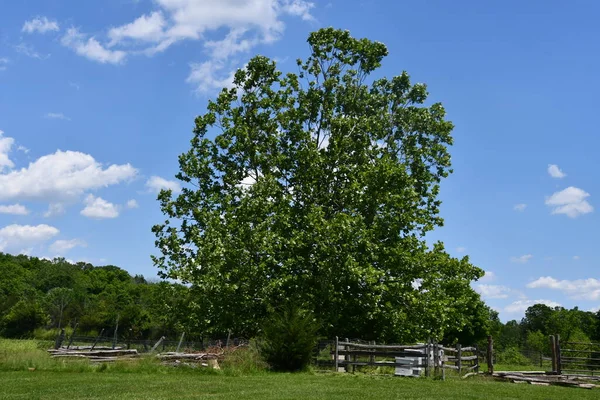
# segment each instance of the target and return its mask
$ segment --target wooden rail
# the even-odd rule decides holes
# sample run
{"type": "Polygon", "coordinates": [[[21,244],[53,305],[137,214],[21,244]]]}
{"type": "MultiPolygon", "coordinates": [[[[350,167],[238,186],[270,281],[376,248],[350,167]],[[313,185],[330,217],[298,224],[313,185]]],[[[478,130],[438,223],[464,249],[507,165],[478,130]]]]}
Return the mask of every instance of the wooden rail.
{"type": "Polygon", "coordinates": [[[354,372],[357,367],[384,367],[405,368],[418,371],[419,376],[422,372],[426,376],[440,376],[445,377],[445,370],[455,370],[462,376],[463,372],[474,371],[479,373],[479,357],[477,347],[463,347],[459,344],[455,347],[447,347],[431,341],[424,344],[401,345],[377,344],[373,342],[367,343],[357,343],[346,339],[340,340],[337,336],[329,353],[333,359],[331,363],[320,361],[320,365],[333,365],[336,371],[354,372]],[[411,363],[409,359],[418,359],[411,363]]]}

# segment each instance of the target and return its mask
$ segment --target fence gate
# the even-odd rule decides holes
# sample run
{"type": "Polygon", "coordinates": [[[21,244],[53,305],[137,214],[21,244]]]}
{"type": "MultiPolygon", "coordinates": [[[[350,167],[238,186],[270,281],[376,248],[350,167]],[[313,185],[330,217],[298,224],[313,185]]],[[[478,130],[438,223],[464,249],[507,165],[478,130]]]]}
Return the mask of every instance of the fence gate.
{"type": "Polygon", "coordinates": [[[561,342],[560,335],[549,336],[553,350],[553,371],[557,374],[573,374],[600,375],[600,343],[572,342],[561,342]]]}

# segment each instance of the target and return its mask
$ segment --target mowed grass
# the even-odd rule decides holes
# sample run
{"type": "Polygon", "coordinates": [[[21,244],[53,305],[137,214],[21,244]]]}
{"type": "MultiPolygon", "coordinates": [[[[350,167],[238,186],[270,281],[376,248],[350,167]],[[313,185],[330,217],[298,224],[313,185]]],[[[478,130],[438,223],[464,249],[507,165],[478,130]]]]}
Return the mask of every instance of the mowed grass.
{"type": "Polygon", "coordinates": [[[600,391],[558,387],[544,387],[496,382],[485,379],[437,381],[425,379],[391,377],[387,378],[353,375],[347,376],[339,374],[270,374],[239,376],[213,375],[186,373],[103,373],[37,372],[0,372],[0,399],[191,399],[200,398],[225,399],[396,399],[598,399],[600,391]]]}
{"type": "Polygon", "coordinates": [[[48,344],[31,341],[0,340],[0,399],[193,399],[200,398],[223,399],[361,399],[533,399],[600,399],[600,390],[591,390],[557,387],[546,387],[498,382],[485,378],[476,377],[463,380],[455,378],[444,381],[359,374],[309,373],[286,374],[266,372],[259,368],[253,368],[254,361],[242,353],[223,363],[221,371],[160,366],[151,356],[138,361],[97,366],[84,361],[70,361],[51,359],[45,351],[48,344]]]}

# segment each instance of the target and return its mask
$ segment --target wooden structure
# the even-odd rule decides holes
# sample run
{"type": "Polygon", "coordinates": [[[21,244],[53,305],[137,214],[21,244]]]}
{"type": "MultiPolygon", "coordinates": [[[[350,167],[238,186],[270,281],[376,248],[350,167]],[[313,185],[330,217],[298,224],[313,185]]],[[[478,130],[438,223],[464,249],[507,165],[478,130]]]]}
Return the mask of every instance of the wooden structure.
{"type": "Polygon", "coordinates": [[[572,375],[576,374],[594,376],[600,376],[600,343],[572,342],[562,342],[559,335],[550,336],[550,341],[552,349],[552,365],[553,373],[557,375],[572,375]]]}
{"type": "Polygon", "coordinates": [[[479,372],[479,359],[477,347],[464,347],[459,344],[454,347],[446,347],[433,341],[425,343],[410,345],[396,345],[376,344],[372,341],[368,342],[351,341],[347,339],[341,341],[337,336],[330,352],[333,359],[333,366],[336,371],[354,372],[357,367],[392,367],[396,369],[412,369],[417,372],[413,376],[438,376],[445,378],[445,370],[454,370],[460,375],[479,372]]]}

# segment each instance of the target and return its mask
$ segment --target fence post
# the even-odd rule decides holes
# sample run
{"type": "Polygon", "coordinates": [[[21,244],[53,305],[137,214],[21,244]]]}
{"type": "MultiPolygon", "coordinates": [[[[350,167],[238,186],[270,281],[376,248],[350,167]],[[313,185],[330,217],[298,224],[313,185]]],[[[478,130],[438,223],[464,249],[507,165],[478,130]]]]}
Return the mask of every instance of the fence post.
{"type": "MultiPolygon", "coordinates": [[[[375,355],[373,354],[371,354],[369,359],[369,363],[373,366],[375,365],[375,355]]],[[[371,341],[370,344],[374,346],[375,346],[375,341],[371,341]]],[[[370,349],[373,353],[375,352],[375,348],[374,347],[370,349]]]]}
{"type": "Polygon", "coordinates": [[[116,347],[117,341],[117,334],[118,330],[119,322],[120,315],[117,315],[116,324],[114,332],[112,347],[113,349],[116,347]]]}
{"type": "Polygon", "coordinates": [[[488,374],[492,375],[494,370],[493,363],[493,340],[492,335],[488,336],[487,356],[488,370],[488,374]]]}
{"type": "Polygon", "coordinates": [[[431,341],[429,338],[425,346],[425,373],[426,377],[429,377],[430,375],[430,345],[431,341]]]}
{"type": "Polygon", "coordinates": [[[91,347],[91,349],[92,351],[101,337],[104,331],[104,327],[103,330],[102,328],[99,334],[96,338],[91,347]]]}
{"type": "Polygon", "coordinates": [[[552,371],[553,373],[557,373],[557,361],[556,344],[555,337],[556,336],[552,335],[548,338],[550,338],[551,349],[552,355],[552,371]]]}
{"type": "Polygon", "coordinates": [[[339,370],[339,361],[338,363],[339,357],[339,347],[338,342],[339,344],[339,339],[336,335],[335,340],[335,356],[334,354],[335,359],[334,360],[335,372],[338,372],[339,370]]]}
{"type": "Polygon", "coordinates": [[[439,350],[437,341],[434,340],[433,347],[434,355],[433,353],[434,363],[434,377],[437,377],[439,374],[439,350]]]}
{"type": "Polygon", "coordinates": [[[476,356],[474,372],[479,373],[480,367],[480,356],[479,349],[478,345],[475,345],[475,358],[476,356]]]}
{"type": "Polygon", "coordinates": [[[133,332],[131,327],[128,332],[127,348],[129,351],[131,343],[131,339],[133,332]]]}
{"type": "Polygon", "coordinates": [[[540,352],[540,359],[539,357],[540,363],[540,368],[544,367],[543,366],[543,354],[544,353],[540,352]]]}
{"type": "Polygon", "coordinates": [[[458,373],[459,377],[461,376],[462,366],[462,348],[461,344],[457,344],[456,346],[457,354],[457,360],[456,365],[458,369],[458,373]]]}
{"type": "MultiPolygon", "coordinates": [[[[350,372],[350,366],[349,364],[350,360],[350,356],[348,353],[349,349],[350,351],[350,346],[346,345],[344,346],[345,354],[344,359],[346,363],[345,364],[345,371],[346,373],[350,372]]],[[[346,343],[349,343],[349,339],[347,338],[345,338],[346,343]]]]}
{"type": "Polygon", "coordinates": [[[179,353],[182,342],[184,338],[185,332],[183,332],[180,338],[180,340],[177,347],[176,352],[177,353],[179,353]]]}
{"type": "Polygon", "coordinates": [[[67,344],[67,348],[68,350],[73,342],[74,338],[78,325],[78,323],[76,323],[72,333],[70,337],[70,340],[68,346],[67,344]]]}
{"type": "Polygon", "coordinates": [[[557,374],[560,375],[562,374],[562,369],[561,350],[560,339],[560,335],[556,335],[556,358],[557,374]]]}
{"type": "Polygon", "coordinates": [[[65,331],[63,327],[57,337],[55,344],[55,349],[59,349],[62,345],[62,343],[64,340],[65,335],[65,331]]]}
{"type": "Polygon", "coordinates": [[[153,352],[158,348],[165,338],[165,336],[162,336],[155,344],[151,350],[149,351],[152,352],[153,352]]]}

